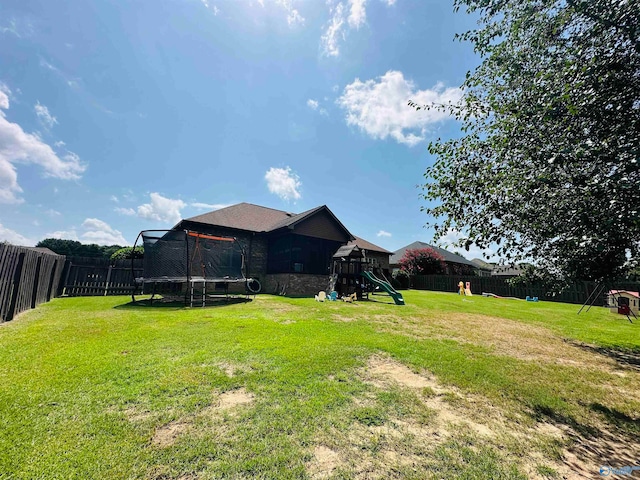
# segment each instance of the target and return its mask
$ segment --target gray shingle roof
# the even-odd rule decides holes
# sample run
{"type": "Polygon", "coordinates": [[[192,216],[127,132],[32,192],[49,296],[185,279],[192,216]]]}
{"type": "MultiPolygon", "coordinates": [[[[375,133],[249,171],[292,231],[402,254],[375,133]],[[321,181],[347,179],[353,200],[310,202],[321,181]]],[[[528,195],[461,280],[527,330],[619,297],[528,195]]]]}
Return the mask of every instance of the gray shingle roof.
{"type": "Polygon", "coordinates": [[[283,211],[248,203],[241,203],[185,219],[187,221],[230,228],[254,232],[270,232],[294,225],[306,219],[323,210],[327,212],[348,235],[348,239],[353,237],[350,233],[325,204],[298,214],[283,211]]]}
{"type": "Polygon", "coordinates": [[[273,226],[278,224],[296,215],[289,213],[283,211],[246,203],[242,203],[185,219],[189,221],[254,232],[265,232],[271,230],[273,226]]]}
{"type": "Polygon", "coordinates": [[[394,252],[390,259],[390,264],[395,265],[399,264],[400,260],[403,256],[406,250],[420,249],[425,248],[433,248],[438,253],[443,256],[443,260],[446,262],[463,264],[476,268],[476,265],[463,257],[436,246],[431,245],[424,242],[417,241],[394,252]]]}
{"type": "Polygon", "coordinates": [[[354,240],[348,242],[348,245],[356,245],[362,249],[370,251],[380,252],[381,253],[391,254],[393,253],[368,241],[360,237],[356,236],[354,240]]]}

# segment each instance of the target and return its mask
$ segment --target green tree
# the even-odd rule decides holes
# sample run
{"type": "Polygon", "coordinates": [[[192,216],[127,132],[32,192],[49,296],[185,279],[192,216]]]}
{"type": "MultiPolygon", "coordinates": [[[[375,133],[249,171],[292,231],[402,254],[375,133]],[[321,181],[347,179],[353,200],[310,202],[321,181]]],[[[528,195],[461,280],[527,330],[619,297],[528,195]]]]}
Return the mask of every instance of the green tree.
{"type": "Polygon", "coordinates": [[[121,248],[112,253],[110,257],[112,261],[118,260],[135,259],[142,259],[144,256],[144,246],[138,246],[136,247],[127,247],[121,248]]]}
{"type": "Polygon", "coordinates": [[[640,247],[640,37],[639,4],[637,0],[455,0],[453,5],[479,17],[478,28],[457,36],[472,43],[483,61],[475,70],[467,73],[461,105],[419,105],[409,102],[412,107],[446,109],[462,123],[460,137],[432,142],[428,149],[437,159],[427,170],[423,194],[428,203],[423,209],[432,216],[437,238],[451,229],[465,232],[459,246],[498,244],[498,254],[511,261],[532,259],[549,275],[566,280],[613,278],[637,266],[640,247]]]}
{"type": "Polygon", "coordinates": [[[106,258],[110,258],[114,252],[122,248],[120,245],[102,246],[95,244],[83,244],[77,241],[51,238],[40,240],[36,246],[41,247],[48,248],[54,252],[63,255],[71,257],[83,257],[106,258]]]}

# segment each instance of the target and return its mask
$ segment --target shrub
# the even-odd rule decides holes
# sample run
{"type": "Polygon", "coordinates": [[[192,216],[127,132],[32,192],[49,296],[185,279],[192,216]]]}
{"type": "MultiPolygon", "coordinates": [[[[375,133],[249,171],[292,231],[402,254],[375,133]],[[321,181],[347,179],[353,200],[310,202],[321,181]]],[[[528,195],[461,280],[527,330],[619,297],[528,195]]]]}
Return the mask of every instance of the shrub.
{"type": "Polygon", "coordinates": [[[396,283],[399,286],[393,288],[405,289],[408,289],[410,285],[410,279],[409,275],[406,271],[400,270],[394,275],[393,279],[396,283]]]}
{"type": "Polygon", "coordinates": [[[121,248],[113,253],[110,258],[112,261],[130,259],[142,259],[144,256],[144,246],[139,246],[134,248],[132,247],[127,247],[121,248]]]}
{"type": "Polygon", "coordinates": [[[435,249],[429,247],[418,249],[407,249],[399,262],[401,270],[406,272],[410,275],[418,275],[441,274],[446,273],[446,267],[443,256],[438,253],[435,249]]]}

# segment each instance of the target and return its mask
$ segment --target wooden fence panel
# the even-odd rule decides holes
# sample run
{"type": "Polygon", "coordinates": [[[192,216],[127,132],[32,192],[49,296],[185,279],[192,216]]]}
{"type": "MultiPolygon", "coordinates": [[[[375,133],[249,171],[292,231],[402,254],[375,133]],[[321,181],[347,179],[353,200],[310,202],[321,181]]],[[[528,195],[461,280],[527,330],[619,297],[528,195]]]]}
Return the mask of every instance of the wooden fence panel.
{"type": "MultiPolygon", "coordinates": [[[[596,282],[578,282],[572,285],[560,294],[554,295],[546,290],[543,286],[538,284],[512,285],[505,279],[490,277],[458,276],[430,275],[417,275],[411,277],[412,288],[423,290],[458,292],[458,281],[471,282],[471,290],[473,294],[492,293],[499,296],[519,298],[523,299],[527,296],[537,297],[541,300],[580,304],[585,302],[598,286],[596,282]]],[[[640,291],[640,283],[636,282],[617,281],[612,283],[611,288],[635,291],[640,291]]],[[[605,291],[601,297],[595,300],[594,305],[605,305],[605,291]]]]}
{"type": "Polygon", "coordinates": [[[65,257],[41,249],[4,244],[0,244],[0,323],[14,318],[17,314],[50,300],[55,293],[60,279],[60,272],[64,264],[65,257]]]}
{"type": "Polygon", "coordinates": [[[138,277],[142,276],[142,260],[133,260],[134,271],[132,275],[132,260],[119,260],[112,262],[106,259],[79,257],[72,257],[67,263],[65,275],[64,294],[70,296],[90,296],[123,295],[131,294],[134,289],[134,275],[138,277]]]}

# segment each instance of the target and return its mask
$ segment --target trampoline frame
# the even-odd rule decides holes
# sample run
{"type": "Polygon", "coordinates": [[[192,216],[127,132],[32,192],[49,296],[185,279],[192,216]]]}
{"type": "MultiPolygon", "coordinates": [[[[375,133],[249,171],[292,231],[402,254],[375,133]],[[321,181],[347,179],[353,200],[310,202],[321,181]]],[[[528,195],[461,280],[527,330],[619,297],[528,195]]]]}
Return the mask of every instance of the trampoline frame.
{"type": "Polygon", "coordinates": [[[155,232],[159,233],[184,232],[186,276],[180,276],[144,277],[144,269],[142,277],[135,277],[134,259],[132,255],[131,270],[134,287],[132,294],[132,300],[135,304],[139,286],[144,291],[147,285],[152,287],[150,303],[152,303],[156,293],[156,285],[161,284],[170,284],[181,285],[185,284],[183,303],[192,307],[196,304],[202,307],[206,306],[207,292],[207,284],[214,284],[214,292],[216,287],[222,285],[224,289],[224,298],[229,301],[229,284],[245,283],[245,295],[247,299],[261,290],[261,284],[257,279],[247,278],[245,258],[246,250],[236,237],[227,237],[212,235],[190,230],[160,229],[142,230],[136,238],[133,248],[135,249],[140,239],[146,233],[155,232]],[[191,275],[191,269],[193,260],[190,254],[188,236],[198,239],[207,239],[234,242],[239,246],[241,254],[241,264],[240,268],[241,278],[223,277],[208,277],[191,275]],[[202,286],[201,302],[193,303],[196,299],[195,292],[197,284],[202,286]],[[249,287],[253,283],[257,283],[257,287],[249,287]]]}

